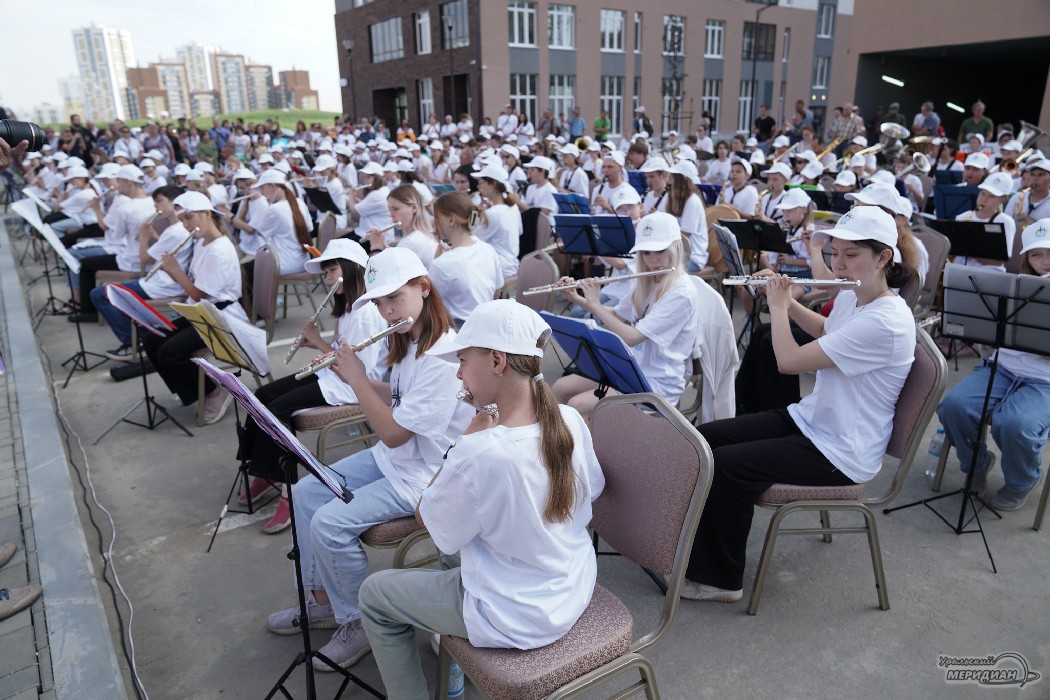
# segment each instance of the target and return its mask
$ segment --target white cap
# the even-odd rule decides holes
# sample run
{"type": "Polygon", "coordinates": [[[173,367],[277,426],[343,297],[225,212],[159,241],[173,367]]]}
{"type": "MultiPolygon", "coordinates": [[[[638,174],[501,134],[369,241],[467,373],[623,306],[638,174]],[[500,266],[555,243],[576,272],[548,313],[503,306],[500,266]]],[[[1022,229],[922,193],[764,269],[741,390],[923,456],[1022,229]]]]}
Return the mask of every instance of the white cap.
{"type": "Polygon", "coordinates": [[[274,165],[272,169],[279,172],[283,173],[286,175],[291,174],[292,170],[291,166],[286,160],[282,160],[274,165]]]}
{"type": "Polygon", "coordinates": [[[1001,145],[1000,150],[1008,150],[1015,151],[1019,153],[1023,150],[1023,145],[1019,141],[1015,140],[1011,140],[1001,145]]]}
{"type": "Polygon", "coordinates": [[[787,148],[790,144],[790,140],[787,136],[783,135],[779,135],[773,140],[772,145],[775,148],[787,148]]]}
{"type": "Polygon", "coordinates": [[[894,209],[895,214],[906,217],[910,219],[910,218],[915,211],[909,198],[898,194],[897,201],[897,205],[894,209]]]}
{"type": "Polygon", "coordinates": [[[233,178],[235,181],[240,179],[255,180],[257,175],[249,169],[243,167],[238,169],[235,173],[233,178]]]}
{"type": "Polygon", "coordinates": [[[603,160],[612,160],[618,165],[623,168],[625,164],[625,157],[623,152],[619,151],[613,151],[604,155],[603,160]]]}
{"type": "Polygon", "coordinates": [[[755,165],[764,165],[766,161],[765,154],[760,150],[755,150],[750,154],[749,161],[750,162],[755,165]]]}
{"type": "Polygon", "coordinates": [[[334,141],[329,137],[323,137],[318,146],[318,151],[330,151],[333,149],[334,141]]]}
{"type": "Polygon", "coordinates": [[[110,162],[102,165],[98,174],[97,177],[101,179],[108,179],[116,177],[120,167],[117,163],[110,162]]]}
{"type": "Polygon", "coordinates": [[[778,162],[771,165],[769,169],[761,171],[761,177],[767,177],[771,174],[777,174],[789,179],[792,174],[790,169],[784,162],[778,162]]]}
{"type": "Polygon", "coordinates": [[[654,156],[646,161],[639,170],[641,173],[660,172],[670,172],[670,167],[664,158],[658,156],[654,156]]]}
{"type": "Polygon", "coordinates": [[[1039,169],[1050,172],[1050,159],[1042,158],[1034,158],[1029,160],[1025,168],[1026,170],[1030,171],[1035,169],[1039,169]]]}
{"type": "Polygon", "coordinates": [[[358,242],[345,238],[335,238],[329,243],[320,257],[306,261],[304,265],[306,272],[313,274],[321,273],[323,263],[331,260],[344,259],[355,263],[364,268],[368,262],[368,254],[358,242]]]}
{"type": "Polygon", "coordinates": [[[173,171],[173,175],[177,177],[186,175],[191,171],[191,167],[185,163],[178,163],[175,167],[173,171]]]}
{"type": "Polygon", "coordinates": [[[428,146],[430,151],[439,151],[444,150],[443,144],[439,141],[436,140],[428,146]]]}
{"type": "Polygon", "coordinates": [[[316,159],[314,167],[311,169],[315,172],[322,172],[329,169],[333,169],[337,167],[337,163],[332,156],[322,155],[316,159]]]}
{"type": "Polygon", "coordinates": [[[265,163],[274,164],[275,160],[273,156],[269,153],[264,153],[259,155],[257,159],[257,163],[261,165],[265,163]]]}
{"type": "Polygon", "coordinates": [[[471,176],[476,179],[480,179],[485,178],[497,181],[506,184],[508,180],[508,174],[503,166],[495,163],[491,163],[483,167],[478,173],[472,173],[471,176]]]}
{"type": "Polygon", "coordinates": [[[204,176],[203,172],[196,170],[192,170],[185,175],[185,182],[201,182],[204,180],[204,176]]]}
{"type": "Polygon", "coordinates": [[[870,183],[879,184],[892,188],[896,188],[896,179],[893,174],[886,170],[878,170],[869,178],[870,183]]]}
{"type": "Polygon", "coordinates": [[[863,155],[859,155],[855,154],[850,158],[849,165],[850,168],[857,167],[866,167],[866,157],[863,155]]]}
{"type": "Polygon", "coordinates": [[[187,212],[215,211],[209,197],[199,192],[189,191],[179,195],[172,202],[174,208],[187,212]]]}
{"type": "Polygon", "coordinates": [[[810,149],[805,149],[800,152],[793,154],[789,157],[792,159],[800,159],[810,161],[810,162],[817,161],[817,157],[814,151],[810,149]]]}
{"type": "Polygon", "coordinates": [[[749,178],[753,173],[753,169],[751,163],[737,157],[731,158],[731,164],[740,164],[744,169],[749,178]]]}
{"type": "Polygon", "coordinates": [[[697,161],[697,156],[696,151],[692,147],[687,144],[685,144],[679,147],[679,159],[682,160],[697,161]]]}
{"type": "Polygon", "coordinates": [[[674,216],[664,212],[654,212],[640,219],[636,227],[635,244],[630,253],[646,251],[661,251],[665,250],[676,241],[680,241],[682,237],[679,222],[674,216]]]}
{"type": "Polygon", "coordinates": [[[857,183],[857,176],[852,170],[843,170],[836,175],[835,184],[842,186],[855,186],[857,183]]]}
{"type": "Polygon", "coordinates": [[[262,173],[256,182],[252,185],[252,189],[259,189],[264,185],[269,184],[287,186],[288,184],[285,174],[276,169],[271,169],[262,173]]]}
{"type": "Polygon", "coordinates": [[[1050,248],[1050,218],[1045,218],[1039,220],[1025,228],[1022,234],[1022,246],[1021,255],[1025,254],[1033,249],[1040,248],[1050,248]]]}
{"type": "Polygon", "coordinates": [[[275,143],[277,144],[272,145],[269,151],[271,154],[276,153],[282,153],[286,150],[284,144],[280,143],[275,143]]]}
{"type": "Polygon", "coordinates": [[[534,168],[543,170],[547,173],[549,177],[553,176],[555,165],[553,161],[549,158],[544,156],[536,156],[524,167],[529,168],[534,168]]]}
{"type": "Polygon", "coordinates": [[[989,165],[989,159],[987,155],[982,152],[975,153],[972,153],[968,155],[964,162],[964,166],[970,166],[981,169],[988,169],[989,165]]]}
{"type": "Polygon", "coordinates": [[[566,155],[571,155],[577,158],[579,158],[581,154],[578,148],[573,144],[565,144],[558,149],[558,153],[566,155]]]}
{"type": "Polygon", "coordinates": [[[198,161],[193,167],[196,171],[201,172],[214,173],[214,168],[211,163],[204,161],[198,161]]]}
{"type": "Polygon", "coordinates": [[[898,191],[893,187],[880,183],[873,183],[868,185],[858,192],[854,193],[847,193],[844,198],[860,204],[878,206],[883,207],[890,211],[896,211],[897,196],[899,197],[898,191]]]}
{"type": "Polygon", "coordinates": [[[415,252],[403,247],[392,247],[384,249],[369,259],[365,271],[366,291],[352,304],[352,310],[356,310],[373,299],[389,295],[411,280],[428,275],[427,270],[415,252]]]}
{"type": "Polygon", "coordinates": [[[152,159],[155,161],[164,161],[164,154],[157,149],[151,149],[145,153],[145,157],[152,159]]]}
{"type": "Polygon", "coordinates": [[[1013,191],[1013,178],[1005,172],[996,172],[986,177],[984,181],[979,185],[979,189],[985,190],[995,196],[1009,196],[1013,191]]]}
{"type": "Polygon", "coordinates": [[[687,160],[681,160],[670,168],[670,172],[674,174],[679,174],[684,176],[691,182],[695,183],[699,178],[699,174],[694,162],[687,160]]]}
{"type": "Polygon", "coordinates": [[[518,148],[509,144],[505,144],[499,149],[501,153],[504,153],[510,155],[516,159],[520,159],[520,152],[518,148]]]}
{"type": "Polygon", "coordinates": [[[548,134],[544,139],[544,141],[552,142],[556,142],[558,137],[553,134],[548,134]]]}
{"type": "Polygon", "coordinates": [[[810,179],[817,179],[824,173],[825,169],[823,165],[818,161],[809,162],[802,170],[801,174],[803,178],[810,179]]]}
{"type": "Polygon", "coordinates": [[[862,136],[857,136],[853,138],[851,143],[858,145],[862,147],[867,147],[868,141],[866,137],[862,136]]]}
{"type": "Polygon", "coordinates": [[[407,149],[403,148],[397,148],[394,153],[394,157],[401,158],[411,158],[411,156],[407,149]]]}
{"type": "Polygon", "coordinates": [[[806,208],[810,205],[812,201],[805,191],[800,188],[795,187],[787,190],[781,200],[774,208],[784,210],[802,208],[806,208]]]}
{"type": "Polygon", "coordinates": [[[621,206],[631,204],[640,204],[642,200],[636,189],[632,186],[618,187],[613,193],[610,203],[614,211],[621,206]]]}
{"type": "Polygon", "coordinates": [[[385,151],[396,151],[398,147],[394,143],[387,141],[379,143],[378,150],[385,151]]]}
{"type": "Polygon", "coordinates": [[[537,313],[530,308],[514,300],[502,299],[482,303],[475,307],[457,334],[447,334],[426,353],[451,363],[458,363],[457,353],[468,348],[479,348],[504,352],[508,354],[543,357],[545,346],[551,335],[551,328],[537,313]]]}
{"type": "Polygon", "coordinates": [[[143,173],[136,165],[127,164],[121,166],[115,175],[116,178],[128,180],[142,185],[144,177],[143,173]]]}
{"type": "Polygon", "coordinates": [[[676,130],[672,129],[665,133],[669,136],[674,135],[676,136],[680,133],[676,130]]]}
{"type": "Polygon", "coordinates": [[[383,171],[385,172],[394,173],[398,172],[398,166],[396,162],[392,160],[388,160],[383,166],[383,171]]]}
{"type": "Polygon", "coordinates": [[[68,158],[64,162],[64,167],[73,167],[77,166],[84,167],[87,165],[81,158],[73,156],[68,158]]]}
{"type": "Polygon", "coordinates": [[[139,168],[145,168],[149,167],[156,168],[156,162],[149,158],[142,158],[139,162],[139,168]]]}
{"type": "Polygon", "coordinates": [[[85,168],[81,166],[73,166],[63,179],[67,181],[77,178],[83,178],[87,179],[91,177],[90,172],[85,168]]]}
{"type": "Polygon", "coordinates": [[[358,173],[376,176],[383,175],[383,168],[376,161],[370,161],[360,169],[358,173]]]}
{"type": "Polygon", "coordinates": [[[745,143],[745,147],[757,147],[758,143],[757,138],[752,136],[747,139],[745,143]]]}
{"type": "Polygon", "coordinates": [[[413,172],[415,168],[412,162],[407,160],[401,160],[396,165],[396,170],[399,172],[413,172]]]}
{"type": "Polygon", "coordinates": [[[893,250],[895,259],[899,259],[899,252],[897,248],[898,233],[894,218],[880,208],[871,206],[862,206],[854,208],[842,215],[833,228],[819,230],[813,233],[814,237],[856,241],[867,240],[873,240],[888,246],[893,250]]]}
{"type": "Polygon", "coordinates": [[[646,111],[646,109],[643,105],[639,105],[635,110],[636,113],[643,113],[643,115],[646,111]]]}
{"type": "Polygon", "coordinates": [[[979,133],[971,133],[967,135],[967,140],[973,139],[977,139],[980,145],[984,145],[985,140],[983,135],[979,133]]]}
{"type": "Polygon", "coordinates": [[[351,147],[341,142],[334,146],[334,152],[339,155],[342,155],[348,157],[352,157],[353,151],[351,147]]]}

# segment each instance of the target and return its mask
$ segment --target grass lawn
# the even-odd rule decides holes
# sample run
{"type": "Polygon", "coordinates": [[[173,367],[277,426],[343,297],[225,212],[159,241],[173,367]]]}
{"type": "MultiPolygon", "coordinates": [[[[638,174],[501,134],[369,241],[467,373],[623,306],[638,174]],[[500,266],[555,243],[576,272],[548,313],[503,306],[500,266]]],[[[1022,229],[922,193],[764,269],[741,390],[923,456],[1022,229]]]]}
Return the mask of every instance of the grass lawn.
{"type": "MultiPolygon", "coordinates": [[[[294,129],[297,121],[303,121],[308,125],[313,122],[319,122],[326,126],[332,125],[334,118],[341,115],[337,112],[274,109],[270,110],[232,114],[219,115],[220,120],[227,119],[232,123],[236,118],[242,118],[245,123],[263,123],[268,119],[279,121],[281,128],[294,129]]],[[[195,119],[199,127],[211,127],[211,117],[199,117],[195,119]]],[[[127,120],[127,124],[132,127],[143,127],[147,120],[139,120],[127,120]]],[[[50,126],[58,132],[65,124],[43,124],[42,127],[50,126]]],[[[177,124],[177,118],[169,118],[173,124],[177,124]]],[[[102,126],[102,122],[96,123],[96,127],[102,126]]]]}

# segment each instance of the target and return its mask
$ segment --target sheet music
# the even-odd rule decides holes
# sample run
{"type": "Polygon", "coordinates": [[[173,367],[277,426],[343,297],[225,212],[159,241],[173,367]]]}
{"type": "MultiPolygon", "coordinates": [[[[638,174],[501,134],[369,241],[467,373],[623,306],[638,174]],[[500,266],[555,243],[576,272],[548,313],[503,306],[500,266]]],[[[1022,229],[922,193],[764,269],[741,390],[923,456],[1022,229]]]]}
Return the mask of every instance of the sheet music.
{"type": "Polygon", "coordinates": [[[270,374],[271,368],[266,347],[266,335],[264,330],[256,327],[236,316],[231,312],[220,311],[210,302],[206,300],[194,304],[173,302],[170,307],[193,323],[206,344],[218,360],[246,368],[262,376],[270,374]],[[214,335],[206,329],[213,328],[214,335]]]}
{"type": "Polygon", "coordinates": [[[331,475],[329,471],[291,432],[282,422],[277,419],[234,374],[219,369],[200,357],[192,360],[199,365],[214,382],[230,391],[239,404],[253,417],[259,427],[277,443],[291,454],[343,502],[348,502],[343,488],[331,475]]]}
{"type": "Polygon", "coordinates": [[[10,208],[20,215],[24,219],[38,232],[42,230],[43,224],[42,220],[39,214],[39,210],[33,202],[27,199],[21,199],[10,204],[10,208]]]}
{"type": "Polygon", "coordinates": [[[107,297],[112,305],[147,330],[158,336],[163,337],[167,335],[167,331],[174,330],[175,326],[166,318],[158,312],[144,300],[128,288],[118,284],[110,284],[105,287],[107,297]]]}
{"type": "Polygon", "coordinates": [[[44,224],[40,232],[44,238],[71,272],[75,274],[79,274],[81,266],[80,261],[71,254],[48,224],[44,224]]]}
{"type": "Polygon", "coordinates": [[[22,190],[23,195],[32,201],[44,211],[44,212],[51,213],[52,211],[51,207],[34,194],[32,191],[27,188],[22,190]]]}

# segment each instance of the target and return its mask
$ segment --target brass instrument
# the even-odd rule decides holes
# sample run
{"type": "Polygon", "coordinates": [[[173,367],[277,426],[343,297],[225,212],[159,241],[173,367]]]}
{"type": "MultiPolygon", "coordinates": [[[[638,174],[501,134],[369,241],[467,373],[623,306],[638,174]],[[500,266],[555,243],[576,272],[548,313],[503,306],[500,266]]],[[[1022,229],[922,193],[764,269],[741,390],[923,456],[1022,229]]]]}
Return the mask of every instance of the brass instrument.
{"type": "Polygon", "coordinates": [[[841,144],[843,140],[839,138],[836,138],[831,141],[823,151],[816,155],[816,161],[819,161],[825,156],[833,151],[841,144]]]}
{"type": "Polygon", "coordinates": [[[850,154],[848,151],[844,156],[825,168],[825,171],[835,171],[839,169],[846,160],[858,155],[864,156],[877,153],[884,150],[884,145],[880,143],[850,154]]]}
{"type": "MultiPolygon", "coordinates": [[[[608,277],[597,280],[597,285],[603,285],[611,283],[625,281],[638,278],[666,274],[675,271],[674,267],[666,269],[641,272],[624,275],[608,277]]],[[[551,284],[533,288],[527,290],[521,293],[524,296],[543,294],[575,288],[579,288],[582,281],[575,281],[571,283],[559,284],[551,284]]]]}
{"type": "Polygon", "coordinates": [[[1019,170],[1021,165],[1037,150],[1033,147],[1026,150],[1015,159],[1005,159],[989,170],[989,174],[1001,171],[1010,175],[1013,177],[1019,170]]]}
{"type": "Polygon", "coordinates": [[[930,171],[932,165],[928,157],[920,152],[912,153],[912,162],[903,169],[897,175],[898,180],[913,170],[916,170],[925,175],[930,171]]]}
{"type": "MultiPolygon", "coordinates": [[[[795,285],[857,287],[862,283],[858,280],[849,280],[840,278],[832,279],[790,278],[790,284],[795,285]]],[[[722,284],[726,286],[763,286],[769,284],[771,277],[767,276],[743,275],[741,276],[730,276],[723,279],[722,284]]]]}
{"type": "Polygon", "coordinates": [[[1021,219],[1024,215],[1024,206],[1026,198],[1030,195],[1031,187],[1029,186],[1018,191],[1018,195],[1013,216],[1014,219],[1021,219]]]}
{"type": "Polygon", "coordinates": [[[1034,125],[1023,120],[1020,121],[1021,128],[1016,137],[1023,147],[1027,148],[1032,146],[1040,140],[1047,132],[1034,125]]]}
{"type": "MultiPolygon", "coordinates": [[[[176,247],[169,251],[172,256],[176,255],[186,243],[194,238],[194,234],[199,231],[199,227],[195,227],[186,238],[181,241],[176,247]]],[[[156,262],[152,268],[142,277],[143,281],[147,281],[153,277],[156,273],[160,271],[163,260],[156,262]]]]}
{"type": "Polygon", "coordinates": [[[756,209],[753,216],[758,217],[762,212],[762,199],[765,195],[770,193],[772,188],[767,187],[759,193],[758,200],[756,204],[756,209]]]}
{"type": "MultiPolygon", "coordinates": [[[[484,412],[495,419],[498,418],[498,409],[496,403],[491,403],[476,409],[480,412],[484,412]]],[[[459,390],[456,395],[457,399],[466,403],[474,407],[474,397],[469,391],[463,390],[459,390]]]]}
{"type": "Polygon", "coordinates": [[[909,138],[911,132],[905,127],[894,122],[885,122],[880,125],[879,129],[882,134],[888,138],[903,141],[909,138]]]}
{"type": "MultiPolygon", "coordinates": [[[[411,316],[390,326],[386,329],[352,346],[349,350],[356,353],[390,335],[411,326],[415,321],[411,316]]],[[[300,380],[334,364],[337,359],[337,350],[332,351],[317,357],[311,364],[304,367],[295,374],[295,378],[300,380]]]]}
{"type": "Polygon", "coordinates": [[[581,153],[587,150],[590,144],[589,138],[582,136],[577,138],[574,144],[581,153]]]}
{"type": "Polygon", "coordinates": [[[776,156],[771,160],[771,164],[777,163],[783,158],[788,157],[792,154],[798,151],[799,147],[804,142],[798,141],[792,145],[782,153],[776,156]]]}
{"type": "Polygon", "coordinates": [[[340,276],[330,290],[322,302],[317,308],[315,312],[300,332],[293,341],[285,359],[285,365],[289,364],[291,360],[300,347],[304,344],[306,328],[312,323],[316,323],[327,304],[333,299],[335,294],[342,288],[343,278],[340,276]]]}

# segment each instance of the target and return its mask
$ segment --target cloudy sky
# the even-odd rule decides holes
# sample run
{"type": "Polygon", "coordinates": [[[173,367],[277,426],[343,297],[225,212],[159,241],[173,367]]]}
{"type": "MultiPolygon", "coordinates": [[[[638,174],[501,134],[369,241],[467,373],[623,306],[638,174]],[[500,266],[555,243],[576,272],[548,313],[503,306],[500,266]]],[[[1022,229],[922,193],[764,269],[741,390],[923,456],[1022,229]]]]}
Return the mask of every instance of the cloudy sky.
{"type": "Polygon", "coordinates": [[[176,0],[172,2],[133,3],[122,0],[51,0],[43,13],[36,12],[7,24],[4,39],[4,67],[0,81],[0,103],[13,109],[21,116],[40,103],[60,104],[57,81],[77,72],[71,30],[94,23],[131,31],[136,60],[140,66],[176,55],[174,47],[194,41],[223,48],[227,52],[244,54],[256,63],[273,65],[275,79],[278,71],[294,68],[310,70],[311,88],[318,90],[322,110],[340,111],[338,60],[333,21],[334,0],[299,0],[292,2],[257,0],[236,3],[225,0],[176,0]]]}

